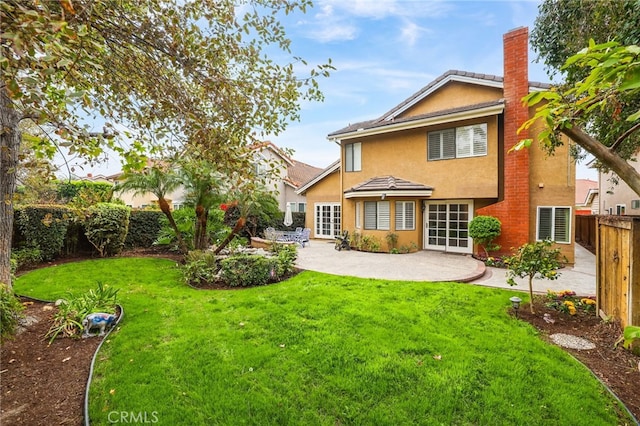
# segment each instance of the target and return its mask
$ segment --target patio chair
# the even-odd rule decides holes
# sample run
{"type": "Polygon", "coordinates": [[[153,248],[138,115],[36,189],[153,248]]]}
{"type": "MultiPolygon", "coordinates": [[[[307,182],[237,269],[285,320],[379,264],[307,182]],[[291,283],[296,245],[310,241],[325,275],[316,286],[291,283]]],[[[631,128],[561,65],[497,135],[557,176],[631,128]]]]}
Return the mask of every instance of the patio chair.
{"type": "Polygon", "coordinates": [[[311,229],[309,228],[304,228],[301,233],[301,245],[303,249],[305,247],[305,243],[308,243],[310,246],[310,237],[311,229]]]}

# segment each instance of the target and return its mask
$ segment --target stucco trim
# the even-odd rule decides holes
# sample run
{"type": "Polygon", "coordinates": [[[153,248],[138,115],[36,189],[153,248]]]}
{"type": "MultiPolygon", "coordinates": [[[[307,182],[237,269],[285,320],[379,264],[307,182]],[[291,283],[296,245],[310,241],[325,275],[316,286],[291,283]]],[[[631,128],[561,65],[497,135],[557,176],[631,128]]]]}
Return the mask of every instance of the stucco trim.
{"type": "Polygon", "coordinates": [[[344,199],[361,198],[374,198],[378,197],[382,198],[384,195],[384,198],[399,197],[431,197],[433,190],[390,190],[368,191],[360,191],[344,192],[344,199]]]}

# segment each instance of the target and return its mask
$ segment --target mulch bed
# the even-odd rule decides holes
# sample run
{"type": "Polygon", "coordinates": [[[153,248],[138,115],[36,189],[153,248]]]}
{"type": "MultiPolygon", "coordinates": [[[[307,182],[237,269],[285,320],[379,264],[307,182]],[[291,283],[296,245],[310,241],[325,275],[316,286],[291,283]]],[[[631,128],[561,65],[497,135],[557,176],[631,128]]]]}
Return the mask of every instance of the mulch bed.
{"type": "MultiPolygon", "coordinates": [[[[55,308],[45,303],[36,302],[27,305],[25,314],[38,320],[14,338],[3,343],[0,349],[0,381],[2,385],[0,399],[0,424],[23,425],[83,425],[83,401],[91,360],[101,338],[96,337],[85,339],[57,339],[50,345],[44,337],[48,330],[55,308]]],[[[529,322],[540,331],[541,338],[549,340],[550,334],[563,333],[584,338],[596,344],[596,348],[592,350],[564,349],[583,363],[604,383],[609,387],[634,415],[636,419],[640,419],[640,357],[613,345],[621,334],[619,324],[602,322],[595,314],[587,315],[581,312],[573,317],[544,306],[544,296],[534,300],[535,315],[530,314],[528,305],[523,305],[518,312],[520,320],[529,322]],[[543,318],[545,313],[551,316],[553,323],[546,322],[543,318]]],[[[167,257],[165,253],[153,253],[152,255],[167,257]]]]}
{"type": "Polygon", "coordinates": [[[603,383],[607,385],[639,421],[640,419],[640,356],[634,355],[631,351],[623,349],[621,344],[616,348],[615,343],[622,334],[620,324],[613,322],[604,322],[595,313],[587,314],[579,310],[574,317],[545,306],[546,298],[538,294],[534,298],[534,308],[535,314],[531,314],[529,305],[525,304],[519,310],[518,315],[521,320],[529,322],[540,331],[541,338],[551,342],[550,335],[558,333],[562,333],[583,338],[595,344],[596,348],[592,350],[579,350],[567,348],[563,348],[590,369],[603,383]],[[555,321],[551,324],[543,319],[545,314],[555,321]]]}

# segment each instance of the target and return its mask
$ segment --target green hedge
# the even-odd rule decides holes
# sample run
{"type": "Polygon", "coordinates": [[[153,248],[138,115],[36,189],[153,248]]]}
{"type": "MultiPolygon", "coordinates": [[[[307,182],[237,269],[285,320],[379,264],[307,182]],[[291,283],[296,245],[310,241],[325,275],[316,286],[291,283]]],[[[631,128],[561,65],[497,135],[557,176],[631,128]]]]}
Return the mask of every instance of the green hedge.
{"type": "Polygon", "coordinates": [[[130,208],[119,204],[103,203],[99,203],[87,209],[87,218],[85,221],[85,234],[90,242],[98,251],[101,257],[118,254],[123,248],[129,226],[130,208]]]}
{"type": "Polygon", "coordinates": [[[129,227],[125,242],[125,246],[130,248],[135,247],[147,248],[152,246],[158,235],[162,227],[162,220],[165,216],[161,211],[147,210],[132,210],[130,216],[129,227]]]}
{"type": "Polygon", "coordinates": [[[78,181],[65,181],[57,183],[57,197],[60,202],[65,203],[70,203],[79,206],[87,207],[100,202],[111,202],[113,194],[113,184],[105,182],[84,181],[80,180],[78,181]]]}
{"type": "Polygon", "coordinates": [[[51,260],[60,254],[64,246],[68,226],[75,218],[73,211],[66,206],[56,205],[29,205],[15,207],[15,221],[17,230],[20,235],[16,236],[16,240],[23,247],[39,249],[43,260],[51,260]]]}

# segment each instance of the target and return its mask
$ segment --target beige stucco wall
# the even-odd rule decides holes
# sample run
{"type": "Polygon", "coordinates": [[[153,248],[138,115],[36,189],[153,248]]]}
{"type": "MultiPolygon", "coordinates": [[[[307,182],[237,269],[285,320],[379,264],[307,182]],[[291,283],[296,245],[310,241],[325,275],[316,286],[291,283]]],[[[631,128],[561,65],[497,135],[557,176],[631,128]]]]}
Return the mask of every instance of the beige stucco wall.
{"type": "MultiPolygon", "coordinates": [[[[362,170],[357,172],[344,172],[343,186],[345,190],[362,183],[374,177],[389,175],[433,187],[432,199],[471,198],[494,198],[498,196],[498,142],[497,115],[479,119],[469,120],[399,132],[392,134],[368,137],[350,140],[342,143],[361,142],[362,170]],[[427,132],[479,123],[487,123],[488,150],[487,155],[475,157],[433,161],[427,161],[427,132]]],[[[342,156],[344,162],[344,145],[342,156]]]]}
{"type": "Polygon", "coordinates": [[[401,114],[401,118],[461,107],[497,100],[502,98],[502,89],[475,85],[459,82],[450,82],[445,87],[441,88],[430,94],[428,97],[401,114]]]}
{"type": "MultiPolygon", "coordinates": [[[[570,264],[574,263],[575,253],[575,162],[570,153],[570,143],[566,138],[564,145],[556,149],[553,156],[548,156],[536,141],[530,146],[530,198],[531,202],[530,215],[530,241],[536,241],[537,211],[537,206],[562,207],[570,207],[572,212],[571,223],[571,244],[557,244],[570,264]]],[[[530,137],[535,137],[541,129],[540,124],[536,124],[529,131],[530,137]]]]}
{"type": "Polygon", "coordinates": [[[314,207],[315,203],[341,203],[340,171],[335,171],[311,187],[306,192],[307,212],[305,220],[305,226],[313,230],[314,230],[314,207]]]}

